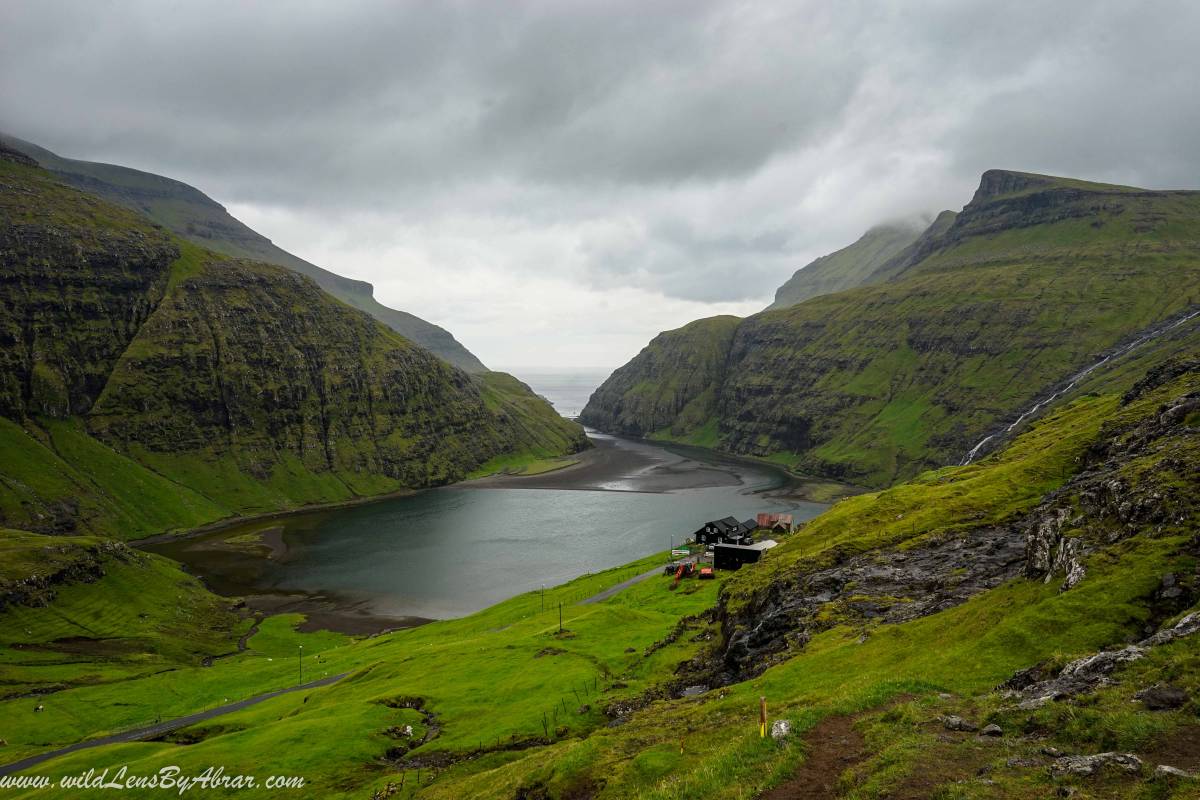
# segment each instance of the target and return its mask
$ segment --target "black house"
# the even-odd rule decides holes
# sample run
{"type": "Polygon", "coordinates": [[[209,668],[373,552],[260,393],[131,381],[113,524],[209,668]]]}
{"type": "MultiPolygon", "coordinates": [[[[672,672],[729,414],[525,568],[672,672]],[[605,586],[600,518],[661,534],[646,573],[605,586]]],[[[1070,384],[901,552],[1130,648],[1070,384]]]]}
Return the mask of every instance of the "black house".
{"type": "Polygon", "coordinates": [[[752,542],[754,533],[757,528],[756,520],[748,520],[741,522],[732,517],[727,517],[722,519],[708,522],[701,528],[694,533],[693,537],[698,544],[713,545],[720,543],[730,544],[747,545],[752,542]]]}
{"type": "Polygon", "coordinates": [[[714,568],[724,570],[736,570],[744,564],[757,562],[765,551],[774,547],[777,543],[773,540],[764,540],[764,541],[751,544],[735,544],[719,543],[714,546],[714,568]]]}

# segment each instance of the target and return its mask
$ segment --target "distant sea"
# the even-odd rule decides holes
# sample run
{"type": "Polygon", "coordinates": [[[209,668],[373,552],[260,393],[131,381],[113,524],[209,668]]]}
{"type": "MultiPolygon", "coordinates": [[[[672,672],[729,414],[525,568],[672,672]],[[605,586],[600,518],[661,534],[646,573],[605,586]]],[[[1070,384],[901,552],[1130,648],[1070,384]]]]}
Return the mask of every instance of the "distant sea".
{"type": "Polygon", "coordinates": [[[539,368],[503,368],[503,371],[511,373],[527,384],[538,394],[546,398],[563,417],[574,418],[579,416],[593,391],[611,375],[612,369],[596,368],[574,370],[539,368]]]}

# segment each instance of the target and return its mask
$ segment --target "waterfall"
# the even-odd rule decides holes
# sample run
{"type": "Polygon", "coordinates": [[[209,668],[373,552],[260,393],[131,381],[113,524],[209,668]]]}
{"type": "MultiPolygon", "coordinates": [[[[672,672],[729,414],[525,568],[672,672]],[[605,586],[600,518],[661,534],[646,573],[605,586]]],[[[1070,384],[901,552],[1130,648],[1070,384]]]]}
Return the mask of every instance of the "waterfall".
{"type": "Polygon", "coordinates": [[[1195,309],[1167,324],[1154,328],[1130,342],[1111,351],[1102,358],[1072,376],[1066,384],[1048,396],[1040,400],[1024,412],[1012,423],[1002,430],[993,433],[985,437],[972,447],[961,462],[963,466],[970,464],[984,447],[995,438],[1005,436],[1013,431],[1027,419],[1074,388],[1079,381],[1109,362],[1139,348],[1150,341],[1182,325],[1200,315],[1200,309],[1195,309]]]}

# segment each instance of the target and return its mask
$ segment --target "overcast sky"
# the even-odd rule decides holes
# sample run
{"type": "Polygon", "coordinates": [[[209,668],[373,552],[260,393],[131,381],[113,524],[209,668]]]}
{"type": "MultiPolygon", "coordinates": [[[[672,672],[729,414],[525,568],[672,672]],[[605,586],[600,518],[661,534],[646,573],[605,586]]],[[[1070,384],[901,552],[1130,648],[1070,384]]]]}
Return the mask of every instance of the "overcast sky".
{"type": "Polygon", "coordinates": [[[203,190],[285,249],[335,272],[373,282],[379,300],[445,326],[490,366],[619,366],[656,333],[705,315],[755,313],[796,268],[853,240],[874,223],[963,206],[987,167],[1022,169],[1161,188],[1200,187],[1200,2],[1013,1],[879,2],[490,2],[67,2],[6,0],[0,4],[0,129],[72,157],[114,162],[179,178],[203,190]]]}

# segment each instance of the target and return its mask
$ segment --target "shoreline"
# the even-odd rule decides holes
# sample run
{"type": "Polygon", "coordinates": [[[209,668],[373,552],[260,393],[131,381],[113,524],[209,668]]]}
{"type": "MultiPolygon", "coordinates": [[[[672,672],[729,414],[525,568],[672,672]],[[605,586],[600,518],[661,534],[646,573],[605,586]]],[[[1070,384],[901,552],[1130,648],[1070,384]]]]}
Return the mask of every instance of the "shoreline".
{"type": "MultiPolygon", "coordinates": [[[[675,454],[675,459],[665,459],[648,454],[649,449],[670,452],[670,447],[689,447],[666,442],[611,435],[588,429],[588,437],[593,446],[581,452],[562,456],[576,460],[557,469],[530,475],[518,475],[502,473],[421,489],[401,489],[386,493],[254,514],[227,517],[193,528],[165,532],[127,542],[131,547],[140,548],[202,536],[241,526],[348,508],[415,495],[420,492],[444,489],[547,489],[661,494],[679,490],[734,485],[728,481],[671,479],[670,469],[684,467],[680,474],[715,473],[726,475],[737,473],[706,466],[692,467],[688,463],[698,463],[685,455],[675,454]],[[607,484],[638,481],[639,476],[651,483],[650,488],[621,488],[607,484]],[[648,473],[658,467],[664,468],[656,481],[648,473]]],[[[796,475],[782,466],[766,461],[695,447],[733,465],[738,463],[774,470],[792,482],[791,486],[759,490],[765,496],[824,503],[828,502],[793,490],[818,480],[796,475]]]]}
{"type": "Polygon", "coordinates": [[[195,528],[166,532],[126,542],[127,545],[140,549],[144,545],[153,545],[202,536],[238,526],[283,519],[304,514],[338,510],[365,504],[408,496],[424,490],[420,489],[403,489],[378,495],[363,496],[329,503],[308,505],[290,509],[285,509],[257,514],[227,517],[195,528]]]}
{"type": "MultiPolygon", "coordinates": [[[[303,630],[325,629],[359,637],[427,624],[435,619],[396,608],[395,613],[356,591],[346,594],[319,584],[304,588],[282,589],[258,577],[267,564],[286,565],[296,554],[288,532],[324,525],[322,514],[422,494],[428,490],[403,490],[380,495],[222,520],[192,529],[156,535],[129,544],[182,563],[217,595],[244,601],[246,607],[260,615],[304,614],[303,630]],[[212,567],[223,563],[243,566],[212,567]]],[[[750,497],[824,505],[805,488],[814,484],[796,476],[779,465],[698,448],[607,435],[588,430],[592,447],[575,455],[562,468],[529,475],[497,474],[430,488],[486,490],[532,489],[641,495],[663,495],[708,489],[720,490],[750,497]]]]}

